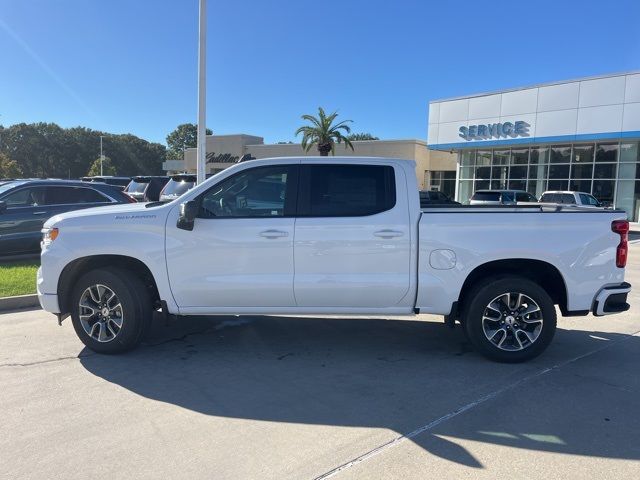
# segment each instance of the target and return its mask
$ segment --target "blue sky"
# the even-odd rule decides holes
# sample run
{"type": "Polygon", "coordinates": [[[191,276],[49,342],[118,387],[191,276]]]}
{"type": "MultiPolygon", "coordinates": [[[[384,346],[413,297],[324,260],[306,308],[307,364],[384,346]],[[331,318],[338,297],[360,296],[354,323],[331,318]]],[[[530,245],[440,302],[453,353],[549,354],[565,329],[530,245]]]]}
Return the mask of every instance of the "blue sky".
{"type": "MultiPolygon", "coordinates": [[[[640,1],[510,1],[328,0],[316,2],[277,0],[208,0],[208,127],[221,134],[245,133],[263,136],[266,142],[293,140],[302,113],[313,113],[319,105],[328,110],[338,109],[342,118],[354,119],[353,130],[372,133],[382,138],[426,138],[428,100],[578,77],[640,69],[640,1]]],[[[196,121],[197,93],[197,0],[0,0],[0,124],[45,121],[68,127],[79,125],[115,133],[129,132],[162,143],[176,124],[196,121]]]]}

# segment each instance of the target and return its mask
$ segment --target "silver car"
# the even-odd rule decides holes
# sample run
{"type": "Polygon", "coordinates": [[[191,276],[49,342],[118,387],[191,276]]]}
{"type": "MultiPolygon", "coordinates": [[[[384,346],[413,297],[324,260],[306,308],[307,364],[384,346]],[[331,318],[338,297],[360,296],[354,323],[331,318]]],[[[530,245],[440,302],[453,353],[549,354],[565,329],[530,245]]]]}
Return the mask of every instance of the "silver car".
{"type": "Polygon", "coordinates": [[[470,199],[469,204],[472,205],[515,205],[536,203],[538,202],[535,196],[523,190],[477,190],[470,199]]]}

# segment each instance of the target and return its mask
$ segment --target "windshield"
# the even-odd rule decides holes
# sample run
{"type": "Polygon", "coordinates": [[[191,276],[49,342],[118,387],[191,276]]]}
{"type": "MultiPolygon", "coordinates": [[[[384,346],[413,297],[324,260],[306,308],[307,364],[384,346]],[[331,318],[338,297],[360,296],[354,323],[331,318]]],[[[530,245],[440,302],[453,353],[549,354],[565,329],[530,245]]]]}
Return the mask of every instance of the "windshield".
{"type": "Polygon", "coordinates": [[[148,184],[148,182],[141,182],[131,181],[128,186],[127,185],[126,191],[132,193],[144,193],[145,190],[148,184]]]}
{"type": "Polygon", "coordinates": [[[1,184],[0,187],[0,195],[1,195],[7,191],[20,185],[25,183],[27,182],[23,182],[9,181],[9,182],[1,184]]]}
{"type": "Polygon", "coordinates": [[[194,186],[194,182],[182,181],[178,181],[171,179],[164,188],[162,195],[173,195],[180,196],[186,192],[194,186]]]}

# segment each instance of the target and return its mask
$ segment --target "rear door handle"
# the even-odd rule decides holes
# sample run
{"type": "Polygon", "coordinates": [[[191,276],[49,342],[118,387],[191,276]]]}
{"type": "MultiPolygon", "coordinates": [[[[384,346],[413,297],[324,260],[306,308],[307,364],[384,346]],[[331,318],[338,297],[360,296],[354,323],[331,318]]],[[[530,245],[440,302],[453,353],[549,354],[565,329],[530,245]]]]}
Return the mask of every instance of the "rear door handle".
{"type": "Polygon", "coordinates": [[[36,211],[38,212],[33,212],[33,215],[40,215],[45,214],[48,212],[46,211],[36,211]]]}
{"type": "Polygon", "coordinates": [[[276,238],[286,237],[289,235],[288,232],[284,231],[274,230],[267,230],[259,233],[261,237],[273,239],[276,238]]]}
{"type": "Polygon", "coordinates": [[[383,230],[382,230],[374,232],[374,235],[381,238],[388,239],[396,237],[400,237],[404,235],[404,233],[400,231],[396,231],[387,229],[383,230]]]}

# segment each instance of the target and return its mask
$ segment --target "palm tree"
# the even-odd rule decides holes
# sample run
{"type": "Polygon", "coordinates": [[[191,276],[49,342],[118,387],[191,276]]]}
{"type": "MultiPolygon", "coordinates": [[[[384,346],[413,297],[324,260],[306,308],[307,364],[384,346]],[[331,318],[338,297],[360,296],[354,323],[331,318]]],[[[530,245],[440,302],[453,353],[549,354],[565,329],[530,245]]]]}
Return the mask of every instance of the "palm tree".
{"type": "Polygon", "coordinates": [[[311,124],[300,127],[296,131],[296,136],[302,133],[303,137],[301,143],[304,150],[308,152],[315,143],[321,156],[328,156],[329,152],[334,152],[334,144],[344,142],[346,146],[354,150],[351,141],[342,134],[341,129],[348,134],[352,131],[347,124],[353,121],[347,120],[334,124],[333,123],[337,116],[337,112],[326,115],[324,109],[319,106],[317,118],[312,115],[302,115],[302,120],[307,120],[311,124]]]}

